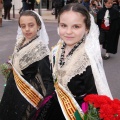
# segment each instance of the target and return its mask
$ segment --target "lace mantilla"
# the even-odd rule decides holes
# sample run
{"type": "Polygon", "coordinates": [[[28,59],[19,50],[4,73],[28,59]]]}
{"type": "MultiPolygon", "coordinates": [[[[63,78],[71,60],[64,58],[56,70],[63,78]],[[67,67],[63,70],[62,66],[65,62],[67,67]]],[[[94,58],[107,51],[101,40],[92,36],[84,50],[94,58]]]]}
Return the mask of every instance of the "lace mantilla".
{"type": "Polygon", "coordinates": [[[84,42],[73,52],[75,53],[69,56],[65,59],[65,63],[61,68],[59,62],[60,56],[62,52],[60,44],[58,50],[59,52],[56,53],[55,65],[53,71],[57,77],[58,81],[59,82],[60,82],[62,86],[66,88],[66,90],[70,91],[69,90],[69,88],[67,86],[68,82],[70,82],[71,78],[77,75],[81,75],[84,71],[86,71],[87,66],[91,65],[90,64],[89,59],[86,53],[85,52],[84,46],[84,42]]]}
{"type": "Polygon", "coordinates": [[[18,50],[20,46],[22,41],[24,40],[20,39],[22,40],[18,40],[18,42],[16,44],[13,55],[12,62],[14,66],[21,75],[23,73],[20,71],[26,68],[33,63],[37,61],[42,60],[45,56],[49,55],[49,50],[48,46],[42,43],[39,39],[38,37],[37,39],[36,39],[30,43],[26,46],[22,48],[22,49],[18,51],[18,50]]]}
{"type": "Polygon", "coordinates": [[[97,89],[98,94],[101,95],[106,95],[112,99],[112,97],[107,81],[103,66],[103,62],[101,56],[101,51],[99,41],[99,29],[97,25],[96,25],[94,21],[94,17],[91,15],[90,14],[91,21],[91,25],[88,35],[86,36],[85,43],[85,50],[89,58],[93,74],[95,80],[95,84],[97,89]]]}

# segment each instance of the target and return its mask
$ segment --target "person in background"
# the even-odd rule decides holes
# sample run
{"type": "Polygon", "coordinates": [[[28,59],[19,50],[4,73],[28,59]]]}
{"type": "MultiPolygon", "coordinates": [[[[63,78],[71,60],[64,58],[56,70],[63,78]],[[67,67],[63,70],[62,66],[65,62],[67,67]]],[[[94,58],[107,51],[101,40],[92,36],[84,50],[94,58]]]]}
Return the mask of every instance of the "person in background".
{"type": "Polygon", "coordinates": [[[72,4],[68,4],[62,8],[60,12],[59,11],[58,22],[58,33],[60,37],[60,39],[57,45],[53,47],[52,51],[51,52],[50,59],[52,64],[53,72],[54,79],[55,93],[48,98],[50,99],[47,98],[43,101],[40,108],[36,113],[32,120],[82,120],[82,116],[83,114],[81,108],[82,103],[84,102],[84,98],[86,95],[93,94],[105,95],[111,98],[112,100],[112,97],[106,78],[103,67],[103,62],[101,57],[101,53],[99,41],[99,29],[97,25],[95,24],[93,16],[89,13],[83,5],[76,3],[72,4]]]}
{"type": "Polygon", "coordinates": [[[29,7],[28,0],[22,0],[22,11],[29,10],[29,7]]]}
{"type": "Polygon", "coordinates": [[[47,2],[47,10],[49,10],[49,0],[45,1],[47,2]]]}
{"type": "Polygon", "coordinates": [[[10,12],[12,5],[12,0],[3,0],[4,4],[4,19],[6,19],[10,20],[10,12]]]}
{"type": "Polygon", "coordinates": [[[11,59],[10,63],[12,66],[12,70],[8,78],[6,85],[0,104],[0,120],[29,120],[30,115],[39,108],[41,102],[44,98],[44,96],[51,94],[54,90],[53,82],[52,73],[49,60],[49,50],[48,45],[49,39],[42,19],[39,15],[39,14],[34,11],[28,10],[21,12],[18,22],[19,26],[17,37],[17,41],[15,45],[14,51],[12,55],[12,59],[11,59]]]}
{"type": "Polygon", "coordinates": [[[26,10],[34,10],[35,0],[22,0],[22,6],[19,11],[19,14],[26,10]]]}
{"type": "Polygon", "coordinates": [[[52,0],[52,13],[50,14],[55,15],[55,2],[54,4],[55,0],[52,0]]]}
{"type": "Polygon", "coordinates": [[[2,12],[3,4],[3,0],[0,0],[0,27],[2,27],[2,12]]]}
{"type": "Polygon", "coordinates": [[[55,12],[55,18],[56,20],[61,9],[64,5],[64,0],[54,0],[55,12]]]}
{"type": "Polygon", "coordinates": [[[88,11],[90,11],[90,0],[82,0],[82,5],[85,6],[88,11]]]}
{"type": "Polygon", "coordinates": [[[101,0],[96,0],[97,9],[99,10],[103,7],[102,6],[101,0]]]}
{"type": "Polygon", "coordinates": [[[35,2],[35,0],[28,0],[29,8],[29,10],[34,10],[35,2]]]}
{"type": "Polygon", "coordinates": [[[118,0],[113,0],[113,7],[118,10],[118,0]]]}
{"type": "Polygon", "coordinates": [[[97,1],[96,0],[92,0],[90,4],[90,12],[94,17],[96,23],[97,20],[97,14],[98,10],[97,5],[97,1]]]}
{"type": "Polygon", "coordinates": [[[120,13],[120,0],[118,0],[118,9],[120,13]]]}
{"type": "Polygon", "coordinates": [[[100,34],[99,38],[101,46],[102,49],[103,47],[106,51],[105,55],[103,57],[104,60],[106,60],[110,58],[110,53],[115,54],[117,53],[118,42],[119,38],[120,24],[120,15],[119,11],[115,9],[111,6],[113,6],[113,0],[104,0],[104,7],[98,11],[97,16],[97,23],[99,27],[100,31],[100,34]]]}

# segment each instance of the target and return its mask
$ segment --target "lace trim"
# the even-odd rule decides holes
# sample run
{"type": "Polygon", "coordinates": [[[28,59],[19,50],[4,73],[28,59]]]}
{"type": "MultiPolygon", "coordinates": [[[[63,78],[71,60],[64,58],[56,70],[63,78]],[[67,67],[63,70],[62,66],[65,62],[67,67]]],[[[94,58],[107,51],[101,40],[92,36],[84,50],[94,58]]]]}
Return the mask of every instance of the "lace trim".
{"type": "Polygon", "coordinates": [[[56,58],[55,66],[54,67],[54,71],[53,71],[57,76],[58,82],[60,82],[63,86],[64,87],[69,91],[68,87],[67,86],[68,82],[70,82],[71,78],[77,75],[81,75],[84,71],[86,71],[87,66],[91,65],[90,64],[89,59],[85,51],[84,47],[84,43],[83,43],[73,52],[75,53],[70,56],[66,58],[65,63],[62,67],[60,67],[59,62],[60,56],[62,51],[63,50],[59,49],[56,55],[58,55],[58,58],[56,58]]]}
{"type": "Polygon", "coordinates": [[[15,47],[15,49],[13,55],[13,61],[12,59],[14,67],[21,73],[21,69],[22,70],[26,68],[33,63],[42,59],[46,56],[49,55],[49,50],[48,46],[47,46],[44,44],[37,38],[36,40],[32,41],[33,42],[29,44],[23,48],[19,51],[18,50],[18,46],[19,48],[22,41],[22,38],[21,41],[18,41],[15,47]]]}

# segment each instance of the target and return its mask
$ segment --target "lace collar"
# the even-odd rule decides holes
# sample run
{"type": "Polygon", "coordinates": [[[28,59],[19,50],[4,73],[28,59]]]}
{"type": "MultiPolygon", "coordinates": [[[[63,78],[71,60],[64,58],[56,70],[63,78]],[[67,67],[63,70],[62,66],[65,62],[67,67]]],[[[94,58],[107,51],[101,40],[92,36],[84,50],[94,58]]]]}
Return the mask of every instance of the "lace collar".
{"type": "MultiPolygon", "coordinates": [[[[59,45],[55,58],[55,64],[53,70],[54,76],[55,74],[58,80],[58,82],[60,82],[63,86],[64,87],[69,91],[68,87],[67,86],[68,82],[70,82],[71,78],[77,75],[81,75],[86,69],[88,65],[89,66],[90,64],[89,59],[85,51],[84,47],[85,43],[83,42],[82,44],[78,46],[72,55],[68,56],[65,60],[65,62],[63,66],[61,67],[59,63],[60,57],[62,52],[61,47],[62,47],[59,43],[59,45]]],[[[53,50],[54,52],[54,49],[53,50]]]]}
{"type": "Polygon", "coordinates": [[[14,66],[19,72],[20,73],[22,74],[21,70],[25,69],[26,68],[33,63],[37,61],[41,60],[48,55],[49,55],[49,50],[48,46],[42,43],[43,42],[38,39],[40,38],[37,38],[31,42],[27,45],[22,48],[22,49],[18,51],[19,48],[21,43],[22,43],[23,39],[17,41],[16,45],[15,46],[14,52],[13,53],[12,62],[14,66]]]}
{"type": "MultiPolygon", "coordinates": [[[[64,42],[63,45],[61,49],[62,49],[62,51],[59,64],[60,64],[61,68],[65,63],[65,57],[64,59],[66,45],[64,42]]],[[[77,48],[84,40],[83,38],[82,40],[75,44],[75,45],[69,53],[68,53],[67,57],[68,57],[73,54],[73,53],[77,48]]]]}

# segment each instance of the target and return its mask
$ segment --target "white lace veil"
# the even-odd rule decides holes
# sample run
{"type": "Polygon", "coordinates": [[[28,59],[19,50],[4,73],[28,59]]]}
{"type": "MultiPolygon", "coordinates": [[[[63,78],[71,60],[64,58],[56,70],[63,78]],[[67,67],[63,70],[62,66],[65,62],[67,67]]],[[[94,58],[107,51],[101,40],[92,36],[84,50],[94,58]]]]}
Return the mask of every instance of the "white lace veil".
{"type": "MultiPolygon", "coordinates": [[[[49,38],[47,33],[46,30],[42,17],[36,12],[31,10],[33,12],[38,16],[41,22],[41,28],[37,33],[39,37],[39,38],[43,43],[48,45],[49,43],[49,38]]],[[[24,36],[20,27],[18,26],[17,34],[16,38],[17,40],[24,37],[24,36]]]]}
{"type": "Polygon", "coordinates": [[[95,24],[93,16],[90,14],[91,25],[88,35],[86,36],[85,43],[85,50],[90,60],[91,66],[93,73],[94,77],[97,90],[98,94],[102,95],[106,95],[112,99],[112,97],[107,81],[103,67],[103,63],[101,55],[101,51],[99,41],[99,29],[97,25],[95,24]]]}

